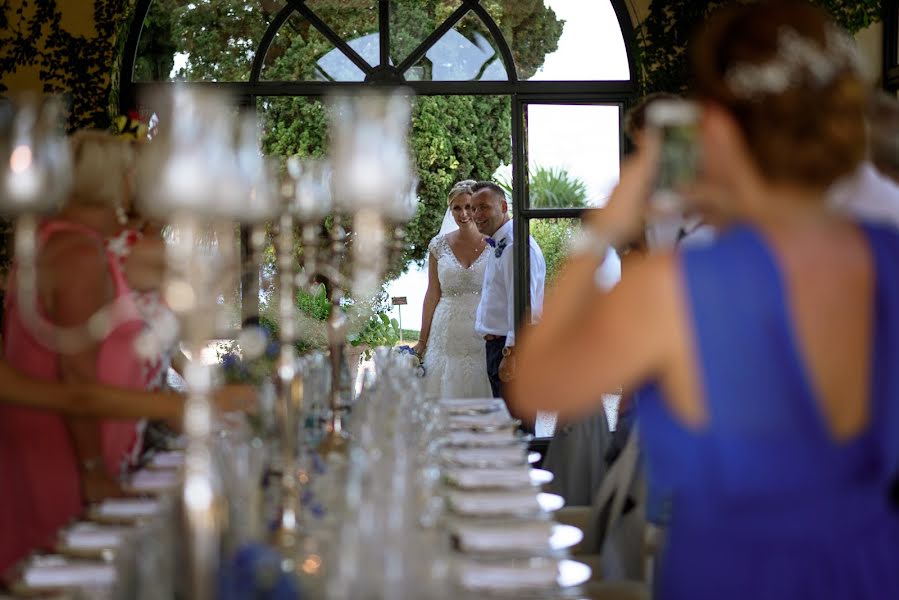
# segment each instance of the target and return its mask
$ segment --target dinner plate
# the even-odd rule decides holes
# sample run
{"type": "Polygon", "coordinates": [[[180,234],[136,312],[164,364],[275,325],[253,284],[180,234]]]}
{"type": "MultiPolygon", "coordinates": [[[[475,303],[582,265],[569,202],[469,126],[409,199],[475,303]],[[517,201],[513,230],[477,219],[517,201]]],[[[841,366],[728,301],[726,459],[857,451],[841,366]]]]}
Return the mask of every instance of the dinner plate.
{"type": "Polygon", "coordinates": [[[514,430],[521,424],[520,420],[510,418],[508,414],[497,412],[492,413],[480,414],[467,414],[451,415],[448,419],[450,430],[490,431],[507,430],[514,430]]]}
{"type": "Polygon", "coordinates": [[[460,521],[450,526],[451,537],[455,548],[462,553],[492,556],[542,556],[562,552],[578,544],[583,538],[583,532],[575,527],[540,519],[527,521],[518,520],[510,521],[499,521],[491,523],[460,521]]]}
{"type": "Polygon", "coordinates": [[[530,440],[530,436],[520,434],[514,429],[498,429],[496,430],[458,430],[450,431],[445,435],[444,440],[447,446],[467,448],[504,446],[525,444],[530,440]]]}
{"type": "Polygon", "coordinates": [[[59,534],[59,539],[56,549],[62,555],[75,558],[86,558],[98,560],[109,560],[119,548],[125,544],[132,529],[127,527],[101,524],[90,522],[77,522],[62,530],[59,534]]]}
{"type": "Polygon", "coordinates": [[[532,488],[526,489],[492,491],[450,490],[447,494],[446,499],[449,509],[457,515],[471,517],[484,517],[488,518],[503,517],[536,517],[540,515],[557,511],[564,506],[564,500],[561,496],[545,493],[535,493],[532,488]]]}
{"type": "Polygon", "coordinates": [[[91,506],[87,512],[88,518],[92,521],[105,524],[131,524],[154,517],[160,514],[162,510],[162,504],[159,499],[151,498],[121,498],[117,499],[108,499],[91,506]]]}
{"type": "Polygon", "coordinates": [[[117,581],[117,573],[114,565],[106,562],[75,560],[57,555],[38,556],[30,560],[22,567],[18,577],[11,587],[13,593],[19,596],[32,597],[46,593],[68,590],[83,590],[85,594],[89,594],[89,590],[108,590],[114,587],[117,581]]]}
{"type": "Polygon", "coordinates": [[[507,411],[504,403],[501,399],[493,398],[461,398],[459,399],[444,399],[440,400],[440,405],[451,415],[473,415],[507,411]]]}
{"type": "Polygon", "coordinates": [[[523,488],[531,486],[536,487],[547,484],[553,480],[553,473],[540,469],[532,469],[521,466],[516,467],[492,468],[456,468],[447,470],[446,479],[449,484],[462,489],[506,489],[523,488]]]}
{"type": "Polygon", "coordinates": [[[450,447],[443,450],[442,457],[447,464],[458,467],[498,468],[507,467],[521,467],[526,464],[525,459],[526,449],[523,444],[511,444],[502,446],[486,447],[450,447]]]}
{"type": "Polygon", "coordinates": [[[509,595],[519,597],[524,594],[561,591],[581,585],[589,580],[592,573],[590,566],[571,559],[539,558],[491,560],[467,558],[456,559],[454,566],[454,571],[457,583],[465,590],[486,594],[509,595]]]}
{"type": "Polygon", "coordinates": [[[144,469],[134,472],[129,481],[122,487],[126,492],[133,495],[150,495],[164,493],[175,490],[180,485],[180,473],[175,470],[169,470],[144,469]]]}

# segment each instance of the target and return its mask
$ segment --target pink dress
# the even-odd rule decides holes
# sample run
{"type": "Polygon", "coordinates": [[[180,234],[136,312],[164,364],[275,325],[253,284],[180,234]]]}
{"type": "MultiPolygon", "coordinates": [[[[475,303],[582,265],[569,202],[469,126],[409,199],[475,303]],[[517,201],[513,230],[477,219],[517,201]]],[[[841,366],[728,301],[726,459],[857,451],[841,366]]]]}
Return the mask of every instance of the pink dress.
{"type": "MultiPolygon", "coordinates": [[[[64,419],[53,412],[0,405],[0,574],[31,551],[52,543],[56,532],[81,512],[81,490],[76,456],[64,419]]],[[[145,389],[142,367],[134,352],[133,343],[143,326],[133,306],[129,307],[131,292],[115,259],[107,253],[117,301],[121,303],[126,318],[100,342],[97,358],[97,381],[105,384],[134,389],[145,389]]],[[[37,340],[24,320],[18,304],[16,274],[14,270],[10,278],[3,340],[5,357],[9,364],[24,374],[43,380],[60,381],[58,353],[37,340]]],[[[110,475],[117,477],[123,460],[127,459],[137,440],[135,420],[103,420],[101,427],[104,464],[110,475]]],[[[78,232],[95,239],[102,248],[102,241],[96,232],[83,226],[62,221],[48,221],[40,229],[40,244],[59,231],[78,232]]]]}

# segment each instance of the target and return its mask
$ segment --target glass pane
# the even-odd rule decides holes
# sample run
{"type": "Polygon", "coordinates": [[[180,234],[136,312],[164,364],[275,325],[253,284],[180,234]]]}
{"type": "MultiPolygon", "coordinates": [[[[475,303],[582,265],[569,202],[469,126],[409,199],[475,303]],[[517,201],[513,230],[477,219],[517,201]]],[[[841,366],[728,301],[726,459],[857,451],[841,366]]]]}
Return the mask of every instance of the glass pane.
{"type": "Polygon", "coordinates": [[[405,75],[407,80],[459,81],[478,80],[507,80],[507,74],[499,51],[493,43],[490,32],[477,15],[469,12],[450,30],[439,39],[427,52],[424,58],[410,68],[405,75]]]}
{"type": "Polygon", "coordinates": [[[603,206],[618,179],[620,158],[619,105],[542,105],[532,104],[527,106],[527,145],[530,207],[535,208],[575,208],[603,206]]]}
{"type": "Polygon", "coordinates": [[[326,38],[303,17],[297,13],[293,13],[279,30],[265,56],[259,80],[276,81],[363,81],[364,73],[339,50],[335,48],[326,38]]]}
{"type": "MultiPolygon", "coordinates": [[[[546,264],[545,290],[551,289],[560,272],[567,254],[568,244],[572,236],[580,226],[579,219],[561,218],[537,218],[529,220],[529,229],[531,235],[540,247],[546,264]]],[[[610,249],[605,260],[599,271],[598,276],[603,285],[611,287],[619,281],[621,273],[621,263],[615,251],[610,249]]]]}
{"type": "Polygon", "coordinates": [[[630,75],[624,41],[615,12],[609,0],[544,0],[527,3],[527,8],[520,8],[503,15],[493,14],[503,31],[515,57],[519,80],[629,80],[630,75]]]}
{"type": "Polygon", "coordinates": [[[258,45],[269,24],[284,5],[283,0],[273,0],[257,2],[238,2],[234,0],[209,0],[202,2],[187,0],[154,0],[151,4],[139,40],[133,81],[244,81],[248,79],[258,45]]]}
{"type": "Polygon", "coordinates": [[[439,26],[459,5],[458,1],[426,2],[419,0],[392,0],[390,4],[390,56],[392,64],[399,64],[439,26]]]}
{"type": "MultiPolygon", "coordinates": [[[[343,39],[370,65],[375,66],[379,64],[379,41],[378,4],[376,0],[307,0],[306,5],[329,27],[343,39]]],[[[332,66],[328,61],[333,59],[322,59],[326,69],[332,66]]]]}

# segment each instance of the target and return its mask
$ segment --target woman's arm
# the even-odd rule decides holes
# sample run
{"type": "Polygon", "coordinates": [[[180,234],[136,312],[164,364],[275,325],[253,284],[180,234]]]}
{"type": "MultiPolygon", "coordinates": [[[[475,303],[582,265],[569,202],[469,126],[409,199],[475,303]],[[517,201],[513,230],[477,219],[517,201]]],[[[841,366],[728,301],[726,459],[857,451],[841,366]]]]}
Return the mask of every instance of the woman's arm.
{"type": "MultiPolygon", "coordinates": [[[[0,402],[23,407],[54,411],[67,416],[118,418],[142,418],[178,420],[182,418],[186,397],[178,393],[150,392],[116,388],[95,383],[85,384],[64,384],[37,380],[21,374],[0,359],[0,402]]],[[[256,393],[250,386],[226,386],[214,391],[216,407],[223,412],[237,411],[256,412],[256,393]]]]}
{"type": "Polygon", "coordinates": [[[428,286],[423,305],[421,330],[418,343],[414,347],[415,352],[421,356],[425,353],[430,332],[433,315],[442,295],[437,268],[437,259],[432,251],[429,255],[428,286]]]}
{"type": "MultiPolygon", "coordinates": [[[[679,284],[672,256],[656,256],[637,262],[618,286],[606,294],[595,286],[595,273],[604,255],[603,248],[591,252],[571,257],[547,296],[542,322],[524,329],[518,351],[518,374],[511,384],[510,399],[513,409],[527,415],[540,410],[557,410],[562,417],[575,417],[595,411],[598,399],[621,386],[630,389],[643,380],[654,375],[663,376],[669,367],[672,348],[684,338],[678,312],[679,284]]],[[[655,164],[652,156],[643,154],[623,165],[621,180],[606,209],[591,212],[585,219],[584,227],[592,229],[595,238],[609,244],[631,238],[641,222],[655,164]]]]}

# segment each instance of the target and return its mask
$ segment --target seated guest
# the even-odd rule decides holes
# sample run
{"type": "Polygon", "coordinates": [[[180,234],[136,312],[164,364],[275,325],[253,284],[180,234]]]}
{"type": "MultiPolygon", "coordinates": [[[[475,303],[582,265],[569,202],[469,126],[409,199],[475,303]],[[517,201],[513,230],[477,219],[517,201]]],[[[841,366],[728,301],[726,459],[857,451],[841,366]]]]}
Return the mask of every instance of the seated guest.
{"type": "Polygon", "coordinates": [[[853,42],[814,7],[789,1],[729,7],[710,21],[692,49],[695,92],[701,103],[702,184],[720,189],[698,208],[720,225],[719,237],[708,245],[644,258],[610,294],[596,289],[592,278],[607,245],[629,239],[640,229],[661,148],[652,142],[622,167],[621,179],[607,207],[586,217],[586,232],[572,243],[575,252],[547,299],[542,322],[522,332],[519,353],[520,369],[509,400],[517,411],[557,410],[570,417],[593,411],[600,393],[622,383],[627,389],[645,385],[636,408],[651,479],[672,491],[670,523],[658,584],[661,600],[819,599],[872,600],[899,597],[899,517],[889,506],[889,486],[899,464],[899,284],[899,233],[894,228],[846,219],[827,209],[826,192],[835,181],[855,171],[865,156],[865,91],[853,42]]]}

